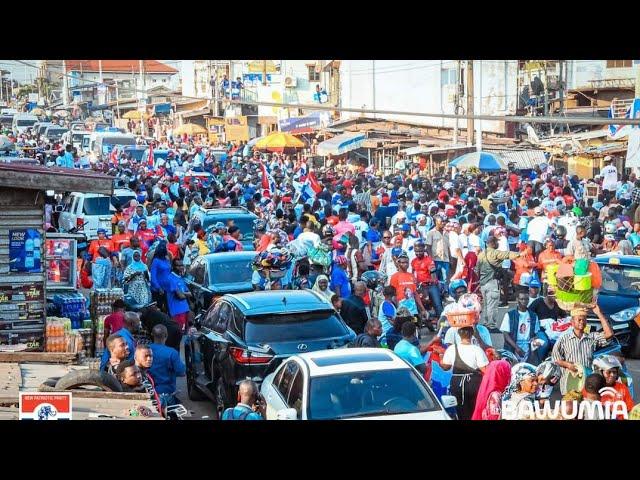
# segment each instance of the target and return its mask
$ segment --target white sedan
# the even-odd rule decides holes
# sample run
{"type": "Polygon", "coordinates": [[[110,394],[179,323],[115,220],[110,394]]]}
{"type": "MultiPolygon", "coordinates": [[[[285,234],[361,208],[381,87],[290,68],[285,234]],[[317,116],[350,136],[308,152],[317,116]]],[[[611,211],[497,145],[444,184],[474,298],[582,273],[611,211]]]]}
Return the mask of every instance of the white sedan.
{"type": "Polygon", "coordinates": [[[418,372],[390,350],[369,348],[347,348],[306,353],[290,357],[263,380],[261,393],[266,403],[266,419],[314,420],[355,419],[400,419],[451,420],[444,408],[455,407],[456,397],[443,396],[441,404],[427,383],[418,372]]]}

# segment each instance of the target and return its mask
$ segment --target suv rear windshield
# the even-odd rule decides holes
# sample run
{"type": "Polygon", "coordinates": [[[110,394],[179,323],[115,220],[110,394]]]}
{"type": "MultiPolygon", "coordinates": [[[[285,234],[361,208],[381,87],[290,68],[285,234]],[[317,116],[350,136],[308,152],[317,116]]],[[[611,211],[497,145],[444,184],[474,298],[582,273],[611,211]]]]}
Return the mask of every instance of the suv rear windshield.
{"type": "Polygon", "coordinates": [[[124,145],[135,145],[136,142],[134,137],[120,136],[104,136],[102,142],[103,146],[124,145]]]}
{"type": "Polygon", "coordinates": [[[119,196],[115,195],[111,197],[111,204],[116,208],[119,204],[123,209],[129,207],[130,201],[136,198],[134,195],[123,195],[119,196]]]}
{"type": "Polygon", "coordinates": [[[83,209],[85,215],[111,215],[110,208],[110,197],[89,197],[84,199],[83,209]]]}
{"type": "Polygon", "coordinates": [[[50,137],[60,137],[69,130],[65,128],[48,128],[46,132],[47,136],[50,137]]]}
{"type": "Polygon", "coordinates": [[[245,341],[249,343],[271,343],[312,340],[345,336],[348,332],[340,319],[330,312],[324,312],[313,312],[297,314],[273,315],[248,317],[245,326],[245,341]]]}
{"type": "Polygon", "coordinates": [[[203,220],[202,225],[205,230],[216,223],[219,222],[226,224],[228,220],[233,218],[234,225],[239,226],[243,241],[254,239],[253,225],[254,217],[236,217],[213,215],[205,215],[203,220]]]}
{"type": "Polygon", "coordinates": [[[24,126],[32,126],[38,121],[36,120],[25,119],[21,120],[20,119],[16,121],[16,125],[21,127],[24,126]]]}

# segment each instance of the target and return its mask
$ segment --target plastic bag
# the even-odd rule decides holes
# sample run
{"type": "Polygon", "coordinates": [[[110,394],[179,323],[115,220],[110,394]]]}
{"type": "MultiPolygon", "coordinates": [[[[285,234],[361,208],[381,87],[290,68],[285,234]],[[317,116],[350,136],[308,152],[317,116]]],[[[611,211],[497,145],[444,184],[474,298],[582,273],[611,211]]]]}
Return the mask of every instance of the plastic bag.
{"type": "Polygon", "coordinates": [[[592,288],[597,289],[601,288],[602,284],[602,277],[601,273],[600,268],[596,262],[590,260],[588,270],[591,274],[591,284],[592,288]]]}

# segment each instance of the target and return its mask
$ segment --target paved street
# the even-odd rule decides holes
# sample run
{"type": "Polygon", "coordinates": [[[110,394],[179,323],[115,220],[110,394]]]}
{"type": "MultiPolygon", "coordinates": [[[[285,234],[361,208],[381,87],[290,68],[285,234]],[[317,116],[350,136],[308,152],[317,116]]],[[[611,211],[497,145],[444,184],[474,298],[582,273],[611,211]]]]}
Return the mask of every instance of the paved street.
{"type": "MultiPolygon", "coordinates": [[[[192,401],[188,399],[186,385],[185,377],[178,378],[177,385],[181,400],[185,406],[191,413],[190,419],[197,420],[215,420],[216,416],[215,405],[209,401],[192,401]]],[[[636,403],[640,402],[640,394],[637,387],[640,383],[640,359],[632,360],[628,359],[626,362],[628,368],[633,378],[634,386],[636,386],[634,398],[636,403]]],[[[502,348],[503,344],[503,336],[500,334],[491,334],[492,342],[495,348],[502,348]]],[[[501,318],[509,308],[499,308],[501,318]]],[[[422,341],[427,341],[431,339],[434,334],[428,334],[422,341]]],[[[512,302],[510,308],[514,308],[516,304],[512,302]]]]}

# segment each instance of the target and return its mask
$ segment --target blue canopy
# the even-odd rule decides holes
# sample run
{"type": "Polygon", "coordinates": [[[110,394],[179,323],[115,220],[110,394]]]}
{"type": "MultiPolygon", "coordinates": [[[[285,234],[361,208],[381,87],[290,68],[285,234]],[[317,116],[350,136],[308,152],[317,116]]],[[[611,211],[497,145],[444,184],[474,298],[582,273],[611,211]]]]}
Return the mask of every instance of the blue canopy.
{"type": "Polygon", "coordinates": [[[490,172],[505,170],[507,170],[507,167],[502,159],[496,154],[484,152],[472,152],[460,156],[456,158],[449,163],[449,167],[455,167],[461,170],[472,168],[476,168],[481,171],[490,172]]]}
{"type": "Polygon", "coordinates": [[[357,132],[347,132],[320,143],[317,147],[317,154],[323,156],[330,155],[340,155],[356,149],[360,148],[366,138],[366,134],[357,132]]]}

